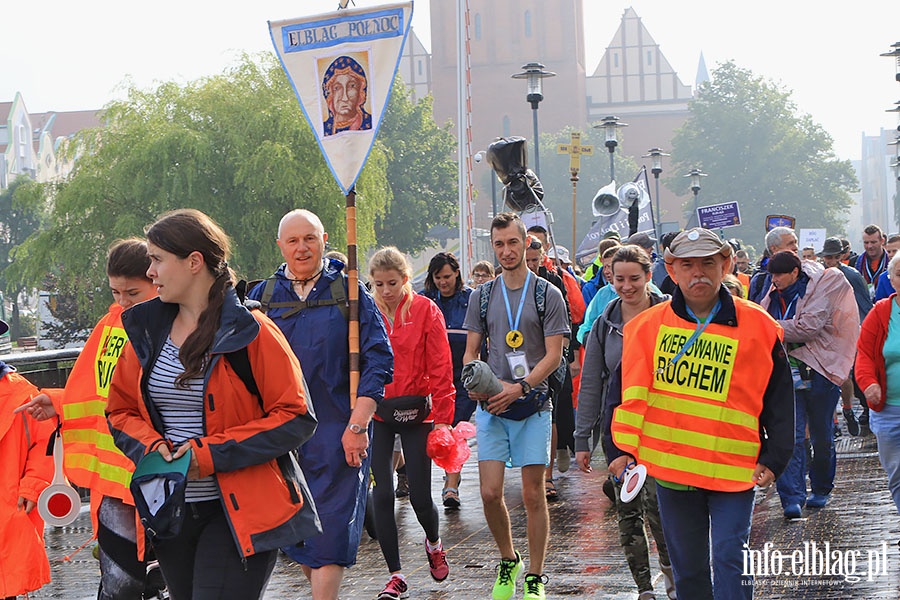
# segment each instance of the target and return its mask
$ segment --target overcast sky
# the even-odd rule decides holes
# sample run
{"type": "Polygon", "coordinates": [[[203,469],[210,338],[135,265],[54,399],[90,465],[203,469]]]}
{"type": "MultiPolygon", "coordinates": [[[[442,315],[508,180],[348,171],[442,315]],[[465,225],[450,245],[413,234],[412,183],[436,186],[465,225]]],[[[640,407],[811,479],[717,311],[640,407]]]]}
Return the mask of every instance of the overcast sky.
{"type": "MultiPolygon", "coordinates": [[[[895,0],[859,0],[855,2],[823,2],[819,0],[763,0],[741,3],[719,0],[584,0],[587,73],[592,73],[616,30],[626,7],[633,7],[684,83],[693,87],[701,51],[711,72],[719,63],[730,60],[791,90],[800,111],[809,114],[833,136],[838,157],[856,159],[860,157],[861,135],[877,135],[881,128],[895,129],[898,113],[884,112],[900,100],[900,83],[894,82],[894,60],[879,56],[900,40],[900,3],[895,0]]],[[[3,42],[5,59],[0,70],[0,101],[9,101],[20,91],[30,112],[94,109],[121,95],[123,82],[129,80],[142,88],[166,80],[186,81],[220,72],[245,52],[272,51],[266,21],[333,11],[339,0],[280,0],[209,3],[163,0],[140,6],[109,0],[44,0],[36,10],[24,10],[23,5],[3,11],[3,42]]],[[[412,25],[426,46],[430,46],[428,1],[417,0],[412,25]]],[[[356,0],[356,6],[373,6],[386,3],[375,0],[356,0]]]]}

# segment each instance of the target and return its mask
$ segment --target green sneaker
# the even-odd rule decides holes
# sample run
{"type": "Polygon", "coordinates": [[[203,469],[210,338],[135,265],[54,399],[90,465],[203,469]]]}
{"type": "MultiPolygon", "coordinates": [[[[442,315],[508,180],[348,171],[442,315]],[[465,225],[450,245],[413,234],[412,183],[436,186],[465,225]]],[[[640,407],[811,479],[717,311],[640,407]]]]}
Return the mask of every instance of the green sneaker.
{"type": "Polygon", "coordinates": [[[497,578],[492,591],[492,596],[493,600],[509,600],[515,595],[516,585],[516,579],[523,569],[524,565],[520,554],[516,550],[515,554],[516,560],[504,559],[501,560],[497,570],[497,578]]]}
{"type": "Polygon", "coordinates": [[[546,597],[544,587],[548,580],[547,576],[535,574],[528,573],[525,578],[524,587],[525,592],[522,600],[545,600],[546,597]]]}

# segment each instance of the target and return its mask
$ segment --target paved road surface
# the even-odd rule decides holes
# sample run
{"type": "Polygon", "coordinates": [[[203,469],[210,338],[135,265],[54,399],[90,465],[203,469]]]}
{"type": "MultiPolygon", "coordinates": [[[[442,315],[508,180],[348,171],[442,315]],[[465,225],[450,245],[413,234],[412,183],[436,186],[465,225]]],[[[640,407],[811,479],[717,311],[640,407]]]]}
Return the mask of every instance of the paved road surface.
{"type": "MultiPolygon", "coordinates": [[[[879,466],[873,436],[850,438],[845,434],[838,444],[838,470],[833,501],[823,510],[805,511],[803,520],[784,522],[775,488],[758,495],[750,548],[762,551],[770,541],[770,557],[776,549],[786,556],[797,550],[822,549],[826,543],[850,566],[850,557],[857,557],[856,572],[864,575],[857,581],[840,576],[792,576],[790,560],[783,561],[784,574],[757,577],[755,599],[900,599],[900,553],[896,544],[900,536],[900,520],[887,490],[886,479],[879,466]],[[883,560],[872,580],[865,576],[870,551],[883,560]]],[[[550,579],[547,589],[547,598],[635,599],[637,595],[618,542],[614,511],[601,491],[602,475],[597,468],[591,475],[572,470],[557,477],[560,500],[550,505],[551,536],[546,573],[550,579]]],[[[430,580],[424,553],[423,535],[407,500],[398,500],[397,511],[402,556],[412,599],[488,598],[495,575],[497,555],[481,509],[477,485],[476,448],[462,475],[462,510],[441,514],[442,535],[451,566],[450,578],[441,584],[430,580]]],[[[90,537],[89,518],[84,514],[70,527],[47,530],[47,542],[55,580],[31,598],[94,599],[99,573],[96,561],[85,550],[66,563],[59,561],[90,537]]],[[[357,565],[346,573],[341,598],[345,600],[375,599],[388,577],[378,544],[364,533],[357,565]]],[[[298,567],[282,555],[265,596],[266,600],[289,600],[309,598],[309,590],[298,567]]],[[[516,471],[508,471],[507,492],[517,547],[525,554],[525,518],[516,471]]],[[[655,588],[659,598],[665,597],[660,573],[656,570],[655,588]]],[[[437,500],[441,486],[440,474],[435,470],[433,489],[437,500]]]]}

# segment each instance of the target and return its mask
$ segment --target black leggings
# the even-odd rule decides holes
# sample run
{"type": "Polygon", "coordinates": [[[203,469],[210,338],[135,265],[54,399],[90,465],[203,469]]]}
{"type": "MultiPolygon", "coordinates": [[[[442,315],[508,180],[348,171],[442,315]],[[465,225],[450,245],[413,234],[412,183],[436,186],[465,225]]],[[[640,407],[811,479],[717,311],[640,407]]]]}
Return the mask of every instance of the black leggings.
{"type": "Polygon", "coordinates": [[[261,598],[275,566],[277,550],[266,551],[250,556],[243,560],[237,549],[220,500],[186,503],[185,515],[181,532],[176,538],[156,543],[154,548],[172,600],[249,600],[261,598]]]}
{"type": "Polygon", "coordinates": [[[435,543],[439,538],[439,520],[437,508],[431,497],[431,478],[432,462],[426,452],[427,437],[433,426],[429,423],[397,427],[375,420],[371,449],[371,467],[375,482],[373,495],[377,538],[390,573],[401,570],[397,529],[394,508],[395,503],[392,461],[395,433],[399,433],[406,463],[406,473],[409,485],[409,498],[418,520],[424,530],[428,540],[435,543]]]}

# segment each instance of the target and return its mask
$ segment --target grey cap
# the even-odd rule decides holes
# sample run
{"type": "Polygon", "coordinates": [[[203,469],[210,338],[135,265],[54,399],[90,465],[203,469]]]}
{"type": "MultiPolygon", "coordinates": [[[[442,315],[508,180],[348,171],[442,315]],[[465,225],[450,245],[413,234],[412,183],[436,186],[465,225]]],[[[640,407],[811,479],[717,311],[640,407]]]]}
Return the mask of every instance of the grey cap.
{"type": "Polygon", "coordinates": [[[639,246],[643,248],[652,248],[657,240],[644,231],[639,233],[636,233],[628,237],[625,241],[626,244],[631,244],[639,246]]]}
{"type": "Polygon", "coordinates": [[[822,250],[816,254],[820,257],[827,256],[833,256],[840,255],[844,253],[843,245],[839,237],[829,237],[824,241],[822,250]]]}

